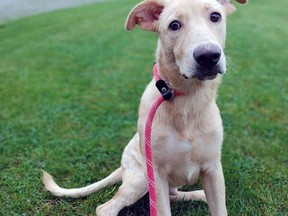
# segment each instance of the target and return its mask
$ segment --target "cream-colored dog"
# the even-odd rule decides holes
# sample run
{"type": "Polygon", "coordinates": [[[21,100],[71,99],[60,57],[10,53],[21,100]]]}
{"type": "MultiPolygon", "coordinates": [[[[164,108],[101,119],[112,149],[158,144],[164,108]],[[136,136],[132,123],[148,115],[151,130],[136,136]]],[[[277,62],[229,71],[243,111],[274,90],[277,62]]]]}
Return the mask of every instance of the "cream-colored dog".
{"type": "MultiPolygon", "coordinates": [[[[159,76],[173,87],[176,91],[185,92],[185,95],[175,97],[161,105],[155,116],[152,132],[152,144],[157,197],[158,216],[171,216],[170,205],[170,200],[198,200],[207,201],[211,215],[223,216],[227,214],[225,200],[225,187],[221,161],[221,149],[223,138],[223,129],[219,110],[216,104],[216,98],[217,88],[226,69],[226,64],[224,52],[226,29],[226,17],[235,10],[229,0],[146,0],[135,7],[128,16],[126,23],[126,30],[131,30],[137,25],[146,30],[157,32],[159,38],[156,56],[156,60],[159,76]],[[182,192],[177,189],[183,185],[194,183],[201,176],[204,190],[188,192],[182,192]]],[[[64,189],[59,187],[48,173],[44,172],[43,180],[47,190],[57,196],[78,197],[85,196],[106,186],[121,181],[123,182],[115,196],[108,202],[97,207],[96,212],[97,216],[116,216],[122,208],[132,204],[147,193],[148,189],[145,160],[144,145],[144,128],[149,110],[159,93],[155,86],[155,81],[151,80],[142,97],[139,110],[138,129],[136,133],[124,150],[120,167],[107,177],[100,181],[86,187],[75,189],[64,189]]],[[[246,3],[246,0],[236,0],[240,3],[246,3]]]]}

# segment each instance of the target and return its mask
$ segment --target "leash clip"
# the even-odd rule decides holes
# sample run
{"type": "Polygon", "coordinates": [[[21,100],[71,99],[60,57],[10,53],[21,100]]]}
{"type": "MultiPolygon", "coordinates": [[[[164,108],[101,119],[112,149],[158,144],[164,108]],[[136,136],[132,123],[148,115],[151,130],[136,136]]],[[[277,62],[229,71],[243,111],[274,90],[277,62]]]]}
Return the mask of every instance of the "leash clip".
{"type": "Polygon", "coordinates": [[[160,81],[159,79],[156,83],[157,90],[158,89],[162,96],[164,100],[169,100],[173,97],[174,93],[173,89],[170,88],[165,81],[160,79],[160,81]]]}

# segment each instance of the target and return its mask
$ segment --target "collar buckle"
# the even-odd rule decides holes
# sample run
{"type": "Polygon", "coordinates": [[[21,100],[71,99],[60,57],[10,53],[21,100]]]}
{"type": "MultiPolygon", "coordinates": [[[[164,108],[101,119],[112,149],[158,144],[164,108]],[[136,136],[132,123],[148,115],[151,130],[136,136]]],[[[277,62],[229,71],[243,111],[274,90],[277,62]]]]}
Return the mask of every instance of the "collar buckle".
{"type": "Polygon", "coordinates": [[[169,99],[173,98],[174,94],[174,90],[170,88],[164,80],[159,79],[159,80],[156,81],[156,86],[157,88],[161,94],[164,100],[171,100],[169,99]]]}

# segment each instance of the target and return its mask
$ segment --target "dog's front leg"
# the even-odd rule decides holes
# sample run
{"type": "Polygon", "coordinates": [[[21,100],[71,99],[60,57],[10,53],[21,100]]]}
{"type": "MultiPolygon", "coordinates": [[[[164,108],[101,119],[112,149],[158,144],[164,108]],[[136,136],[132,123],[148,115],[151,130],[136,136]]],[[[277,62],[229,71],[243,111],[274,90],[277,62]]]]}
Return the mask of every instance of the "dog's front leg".
{"type": "Polygon", "coordinates": [[[204,190],[207,200],[208,205],[212,216],[226,216],[227,214],[226,206],[225,191],[225,185],[223,173],[222,166],[220,161],[212,161],[214,162],[207,163],[203,169],[202,176],[202,181],[204,190]]]}
{"type": "Polygon", "coordinates": [[[171,216],[170,202],[169,195],[169,187],[168,183],[166,179],[161,177],[158,172],[155,172],[155,179],[157,194],[157,212],[159,216],[171,216]]]}

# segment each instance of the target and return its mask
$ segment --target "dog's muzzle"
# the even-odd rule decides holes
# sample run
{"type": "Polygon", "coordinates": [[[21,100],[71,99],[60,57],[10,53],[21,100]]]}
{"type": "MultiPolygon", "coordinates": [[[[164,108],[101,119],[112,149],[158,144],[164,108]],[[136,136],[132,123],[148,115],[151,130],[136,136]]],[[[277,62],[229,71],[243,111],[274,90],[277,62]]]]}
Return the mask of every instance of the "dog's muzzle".
{"type": "Polygon", "coordinates": [[[216,78],[217,74],[222,74],[224,73],[221,68],[222,67],[218,64],[221,58],[221,50],[219,46],[215,44],[209,43],[201,45],[200,45],[195,49],[193,53],[193,57],[196,63],[196,70],[192,78],[196,78],[199,80],[210,80],[216,78]]]}

